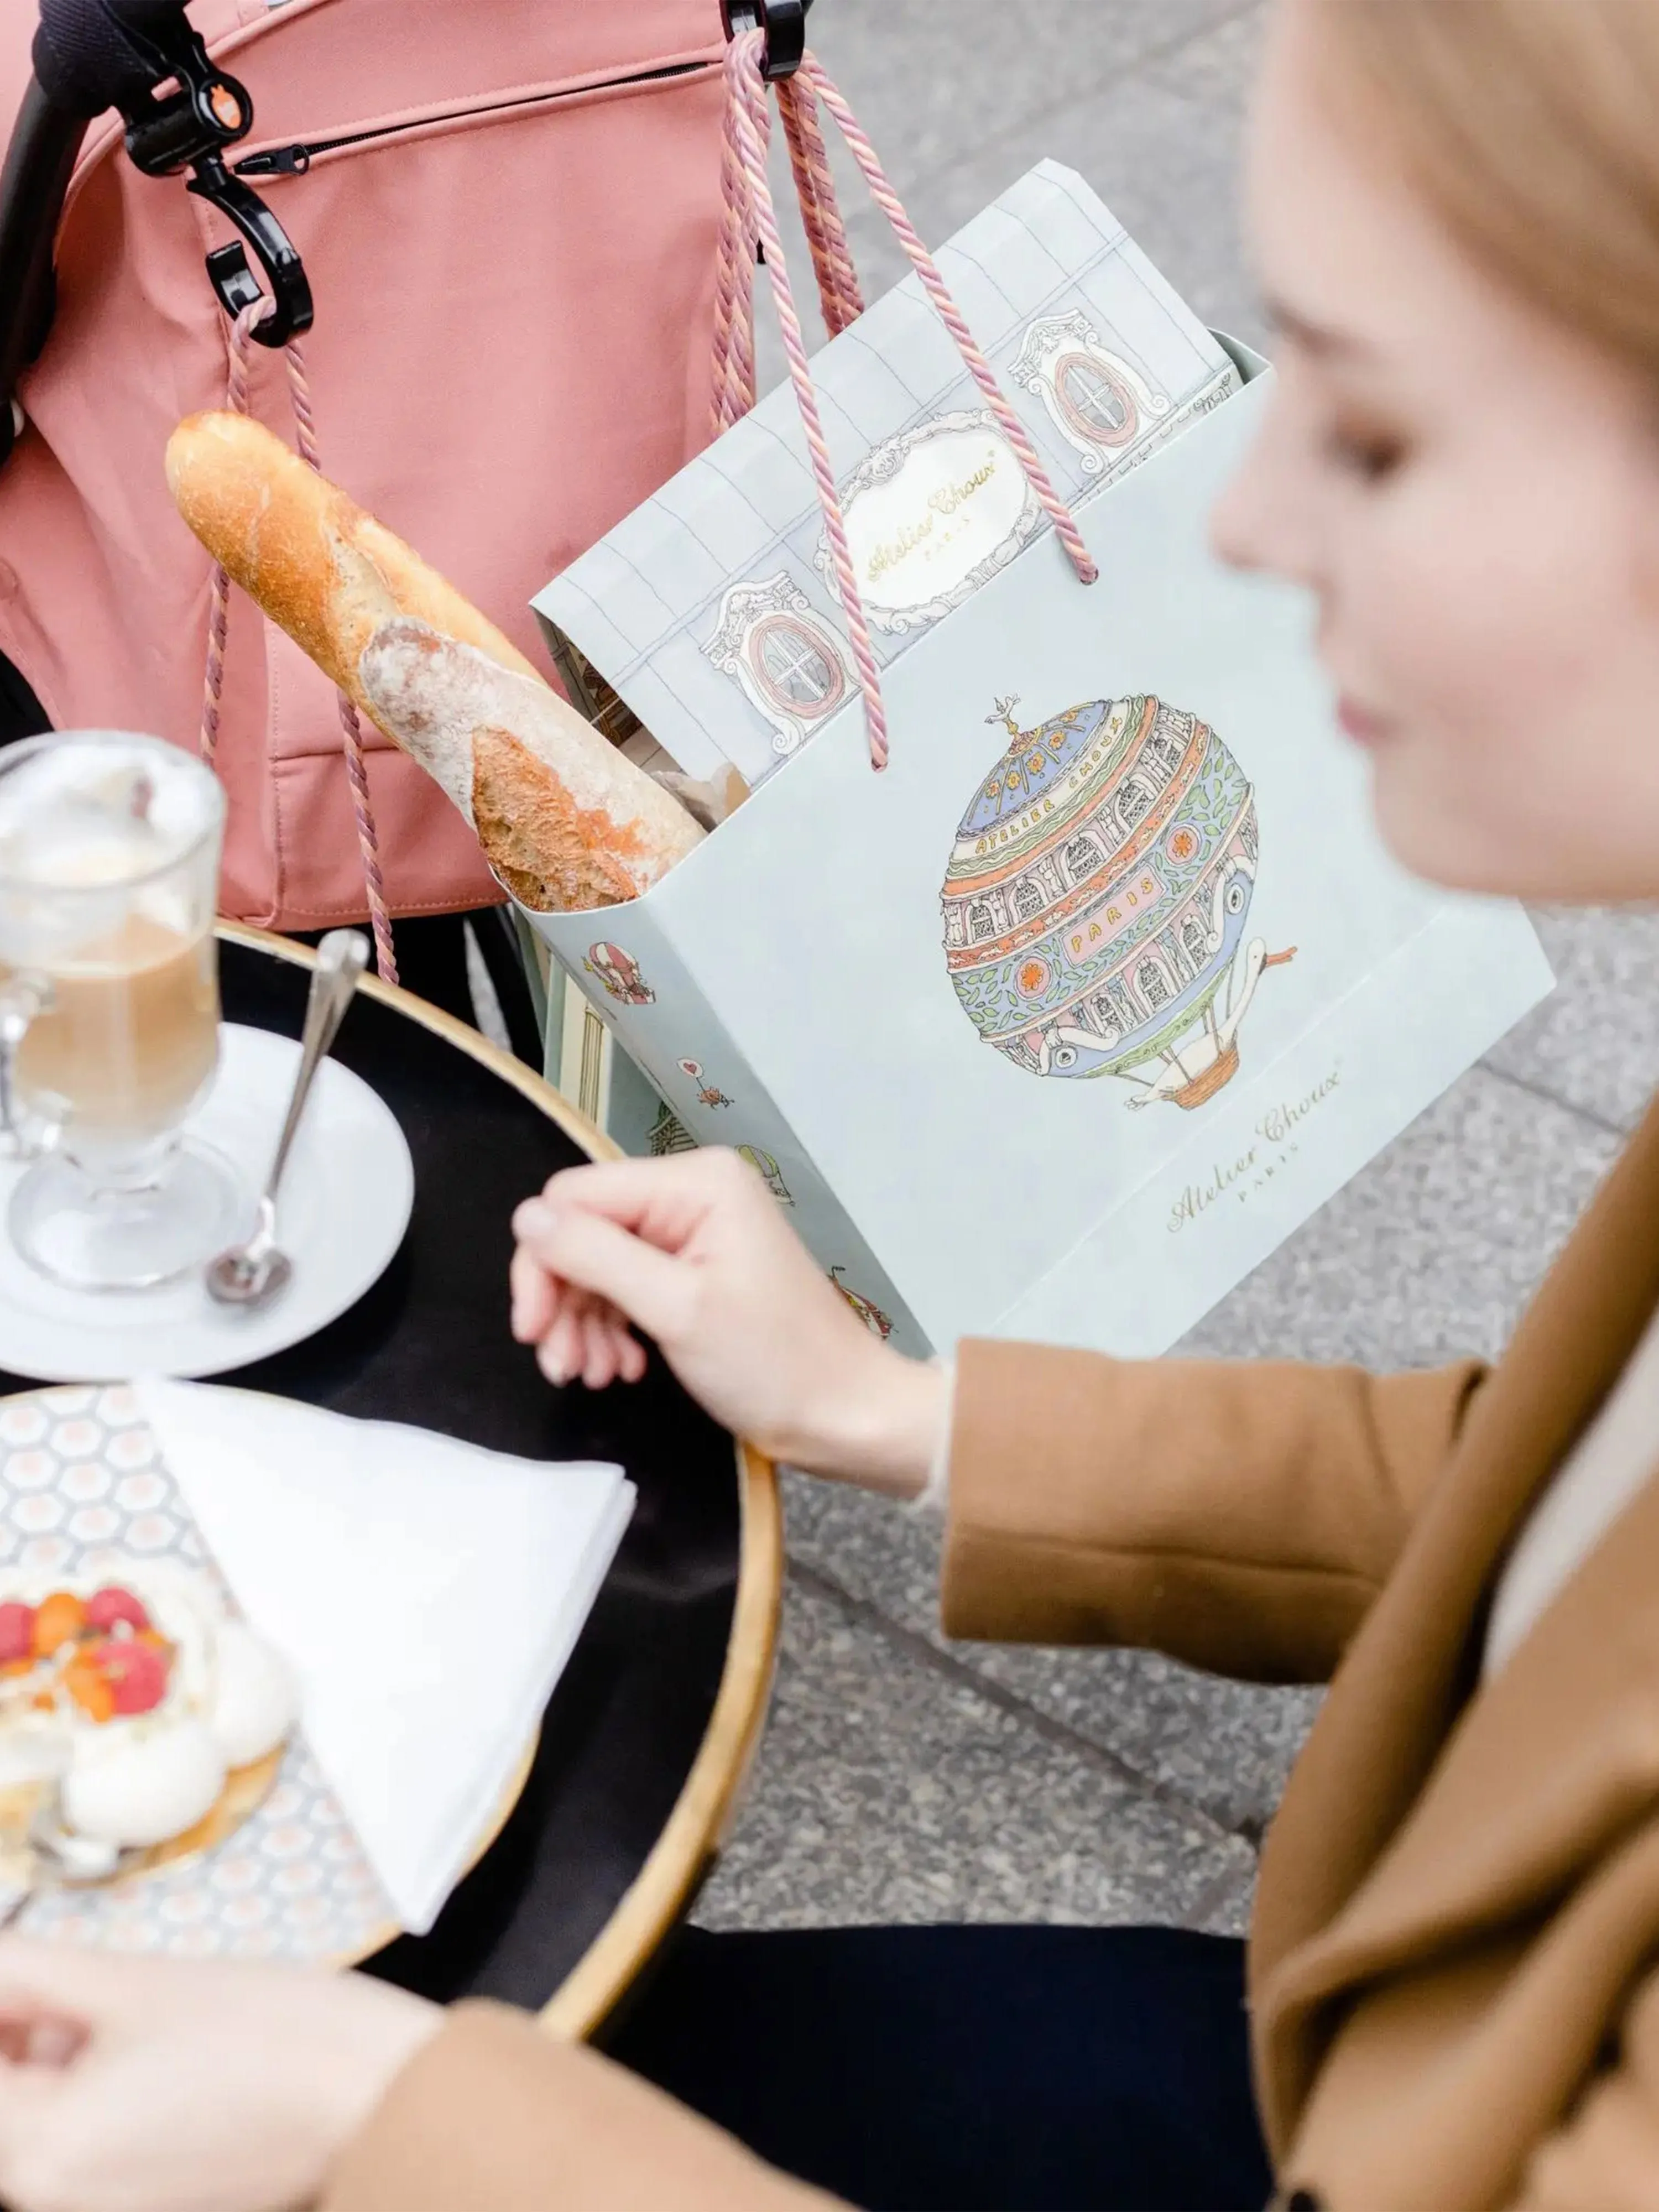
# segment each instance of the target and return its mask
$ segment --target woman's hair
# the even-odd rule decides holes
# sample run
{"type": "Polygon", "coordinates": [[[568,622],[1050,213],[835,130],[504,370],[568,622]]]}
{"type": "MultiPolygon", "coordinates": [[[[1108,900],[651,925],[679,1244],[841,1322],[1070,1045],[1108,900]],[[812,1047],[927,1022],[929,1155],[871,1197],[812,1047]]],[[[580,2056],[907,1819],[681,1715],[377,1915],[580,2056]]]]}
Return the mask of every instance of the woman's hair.
{"type": "Polygon", "coordinates": [[[1383,119],[1398,157],[1468,249],[1522,293],[1583,335],[1659,377],[1659,0],[1316,0],[1341,71],[1383,119]]]}

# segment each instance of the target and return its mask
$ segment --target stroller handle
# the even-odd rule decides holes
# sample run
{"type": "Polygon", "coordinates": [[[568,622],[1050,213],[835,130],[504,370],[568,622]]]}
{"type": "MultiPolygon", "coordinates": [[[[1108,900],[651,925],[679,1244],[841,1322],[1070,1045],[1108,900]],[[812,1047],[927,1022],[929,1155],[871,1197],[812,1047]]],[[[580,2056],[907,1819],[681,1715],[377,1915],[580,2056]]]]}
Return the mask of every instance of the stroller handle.
{"type": "MultiPolygon", "coordinates": [[[[216,205],[242,235],[208,256],[208,273],[225,312],[234,317],[261,297],[246,255],[250,249],[264,273],[271,309],[251,333],[259,343],[274,347],[311,325],[313,307],[301,258],[264,202],[223,162],[224,148],[247,136],[254,117],[246,88],[214,68],[179,0],[40,0],[40,21],[33,42],[34,77],[27,89],[0,175],[0,468],[9,455],[22,425],[14,397],[20,378],[46,343],[55,307],[53,246],[74,167],[90,120],[114,105],[127,120],[127,152],[139,167],[157,176],[191,170],[186,189],[216,205]],[[155,88],[175,78],[179,89],[157,101],[155,88]]],[[[764,73],[769,80],[789,76],[802,61],[810,0],[720,0],[726,33],[757,28],[766,33],[764,73]]]]}
{"type": "Polygon", "coordinates": [[[24,95],[0,178],[0,466],[9,456],[22,426],[14,397],[21,377],[46,343],[55,307],[54,245],[75,164],[91,119],[115,106],[126,121],[126,149],[137,166],[153,176],[191,172],[185,188],[216,204],[241,234],[241,240],[218,248],[208,256],[209,276],[225,311],[233,316],[258,301],[262,290],[248,264],[250,249],[267,280],[270,310],[252,333],[262,345],[279,346],[313,321],[312,300],[300,256],[257,194],[226,169],[223,150],[246,136],[253,122],[253,105],[245,88],[215,67],[185,13],[185,0],[42,0],[33,44],[34,75],[24,95]],[[159,100],[155,88],[171,79],[178,88],[159,100]]]}
{"type": "Polygon", "coordinates": [[[87,122],[54,106],[35,80],[27,88],[0,178],[0,301],[8,303],[9,312],[0,321],[0,466],[9,456],[21,426],[13,398],[21,374],[45,343],[55,306],[53,251],[58,225],[87,122]]]}

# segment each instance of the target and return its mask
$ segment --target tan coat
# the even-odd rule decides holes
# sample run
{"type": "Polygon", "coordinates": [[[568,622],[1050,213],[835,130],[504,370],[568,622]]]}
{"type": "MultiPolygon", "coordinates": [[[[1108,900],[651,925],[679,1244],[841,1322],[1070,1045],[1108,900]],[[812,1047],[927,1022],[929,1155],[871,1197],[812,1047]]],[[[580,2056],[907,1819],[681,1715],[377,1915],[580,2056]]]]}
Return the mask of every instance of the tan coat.
{"type": "MultiPolygon", "coordinates": [[[[1608,1391],[1659,1301],[1659,1110],[1650,1116],[1492,1375],[1474,1366],[1379,1381],[1352,1370],[1114,1362],[996,1344],[962,1349],[944,1597],[945,1626],[960,1637],[1149,1644],[1216,1670],[1261,1680],[1335,1680],[1267,1844],[1250,1957],[1257,2087],[1284,2193],[1339,2212],[1618,2212],[1659,2207],[1659,1481],[1638,1498],[1488,1687],[1478,1687],[1481,1631],[1495,1574],[1536,1495],[1608,1391]]],[[[550,2046],[507,2015],[467,2008],[408,2074],[344,2161],[325,2212],[598,2212],[600,2207],[775,2212],[819,2203],[591,2056],[550,2046]]]]}

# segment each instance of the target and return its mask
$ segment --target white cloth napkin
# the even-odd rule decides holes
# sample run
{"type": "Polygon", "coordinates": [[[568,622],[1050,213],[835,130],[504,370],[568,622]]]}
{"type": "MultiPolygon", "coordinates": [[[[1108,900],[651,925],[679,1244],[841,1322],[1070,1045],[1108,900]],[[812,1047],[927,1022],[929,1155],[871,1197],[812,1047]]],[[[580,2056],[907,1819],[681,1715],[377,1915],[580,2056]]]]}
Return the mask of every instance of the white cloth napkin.
{"type": "Polygon", "coordinates": [[[407,1931],[425,1933],[472,1856],[574,1647],[632,1513],[635,1492],[616,1466],[540,1462],[495,1455],[419,1429],[350,1419],[292,1402],[210,1386],[146,1379],[135,1385],[143,1413],[202,1536],[251,1623],[286,1655],[300,1682],[305,1735],[407,1931]]]}

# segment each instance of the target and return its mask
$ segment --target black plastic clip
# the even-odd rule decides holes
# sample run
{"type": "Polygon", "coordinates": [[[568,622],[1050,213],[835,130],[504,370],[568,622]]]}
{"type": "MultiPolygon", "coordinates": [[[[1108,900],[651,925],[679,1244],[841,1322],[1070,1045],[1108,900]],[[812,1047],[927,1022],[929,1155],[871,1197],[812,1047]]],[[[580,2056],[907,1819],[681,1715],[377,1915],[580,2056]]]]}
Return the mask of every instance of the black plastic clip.
{"type": "MultiPolygon", "coordinates": [[[[254,340],[273,349],[310,327],[314,316],[312,295],[300,253],[265,203],[225,165],[224,149],[246,137],[254,119],[252,99],[239,81],[216,69],[198,36],[186,26],[170,46],[177,73],[177,89],[166,98],[125,107],[126,149],[137,167],[148,174],[162,177],[190,169],[185,189],[218,209],[241,234],[264,275],[272,310],[251,328],[254,340]]],[[[242,244],[232,241],[207,255],[207,272],[222,307],[233,319],[264,295],[242,244]]]]}
{"type": "Polygon", "coordinates": [[[763,30],[766,41],[762,74],[768,82],[775,82],[794,75],[805,54],[806,16],[812,0],[721,0],[722,16],[728,41],[744,31],[763,30]]]}
{"type": "MultiPolygon", "coordinates": [[[[251,327],[250,336],[264,346],[276,348],[310,327],[313,319],[313,301],[301,258],[272,212],[252,190],[227,169],[222,156],[216,154],[198,161],[185,189],[218,208],[242,234],[264,271],[272,310],[251,327]]],[[[226,313],[232,319],[262,297],[262,288],[253,275],[242,244],[232,241],[210,252],[205,260],[210,278],[226,313]]]]}

